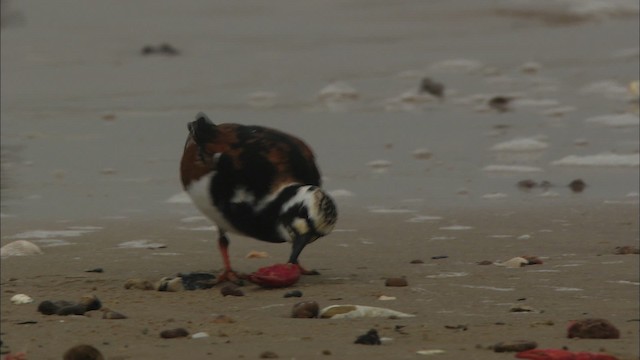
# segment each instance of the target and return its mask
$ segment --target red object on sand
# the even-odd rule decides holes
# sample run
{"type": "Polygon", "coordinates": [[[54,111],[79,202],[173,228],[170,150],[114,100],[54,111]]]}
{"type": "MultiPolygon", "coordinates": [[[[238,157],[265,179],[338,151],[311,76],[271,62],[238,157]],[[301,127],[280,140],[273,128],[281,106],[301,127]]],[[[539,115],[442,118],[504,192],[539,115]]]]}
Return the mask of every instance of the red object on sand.
{"type": "Polygon", "coordinates": [[[516,354],[516,358],[535,360],[617,360],[617,358],[608,354],[585,352],[573,352],[565,350],[555,349],[534,349],[525,351],[516,354]]]}
{"type": "Polygon", "coordinates": [[[287,263],[289,264],[277,264],[270,266],[261,268],[248,276],[248,280],[263,287],[270,288],[277,288],[290,286],[296,283],[299,279],[301,275],[301,270],[299,266],[295,264],[287,263]]]}

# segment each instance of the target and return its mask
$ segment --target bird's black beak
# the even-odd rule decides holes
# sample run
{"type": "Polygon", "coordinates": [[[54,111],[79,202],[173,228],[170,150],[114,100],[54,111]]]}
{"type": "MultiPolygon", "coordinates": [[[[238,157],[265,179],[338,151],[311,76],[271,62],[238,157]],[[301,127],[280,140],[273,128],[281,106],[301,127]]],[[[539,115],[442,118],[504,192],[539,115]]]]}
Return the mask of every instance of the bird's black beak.
{"type": "Polygon", "coordinates": [[[294,264],[298,264],[298,258],[300,254],[306,245],[313,241],[313,236],[310,234],[303,234],[301,235],[296,235],[295,239],[294,239],[292,247],[292,251],[288,262],[294,264]]]}

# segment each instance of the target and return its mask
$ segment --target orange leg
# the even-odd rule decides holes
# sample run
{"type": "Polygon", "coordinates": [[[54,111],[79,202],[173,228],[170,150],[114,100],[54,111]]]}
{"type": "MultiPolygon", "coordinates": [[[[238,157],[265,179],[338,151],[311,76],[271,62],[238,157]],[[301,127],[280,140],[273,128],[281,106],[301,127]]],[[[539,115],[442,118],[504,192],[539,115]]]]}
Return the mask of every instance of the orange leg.
{"type": "Polygon", "coordinates": [[[232,270],[228,253],[229,241],[225,234],[221,232],[218,240],[218,244],[220,252],[221,252],[224,264],[224,272],[218,276],[218,281],[219,283],[227,281],[233,282],[237,282],[240,277],[232,270]]]}

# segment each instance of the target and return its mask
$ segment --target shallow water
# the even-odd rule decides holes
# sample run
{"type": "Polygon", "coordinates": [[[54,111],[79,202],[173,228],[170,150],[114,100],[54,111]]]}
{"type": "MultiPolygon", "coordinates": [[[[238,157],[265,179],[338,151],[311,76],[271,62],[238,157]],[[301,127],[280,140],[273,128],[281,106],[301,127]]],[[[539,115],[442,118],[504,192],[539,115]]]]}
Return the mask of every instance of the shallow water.
{"type": "Polygon", "coordinates": [[[369,213],[374,208],[395,212],[456,206],[489,206],[493,204],[567,203],[588,201],[637,202],[639,189],[637,99],[626,86],[639,78],[638,14],[633,2],[615,2],[614,9],[595,6],[603,2],[578,2],[413,1],[402,4],[353,0],[306,3],[283,1],[274,3],[190,1],[188,6],[166,1],[123,3],[76,1],[62,6],[47,2],[9,2],[9,7],[24,21],[4,22],[2,33],[2,213],[5,218],[60,219],[199,215],[191,205],[166,201],[180,192],[178,164],[186,133],[186,123],[203,110],[215,121],[272,126],[301,136],[315,149],[328,191],[336,191],[340,208],[369,213]],[[631,163],[614,166],[566,166],[552,163],[571,155],[585,156],[610,153],[630,155],[631,163]],[[494,145],[521,138],[535,138],[549,146],[536,151],[492,151],[494,145]],[[424,75],[445,84],[445,97],[442,101],[414,93],[424,75]],[[168,42],[180,51],[178,56],[141,55],[142,46],[168,42]],[[516,96],[511,111],[499,113],[485,104],[494,95],[516,96]],[[543,190],[521,191],[514,184],[526,178],[556,184],[546,194],[543,190]],[[636,116],[618,125],[589,119],[626,112],[636,116]],[[491,164],[539,168],[537,172],[485,171],[491,164]],[[579,177],[589,185],[583,193],[573,194],[565,185],[579,177]],[[320,91],[337,80],[349,86],[328,96],[320,91]],[[418,159],[413,152],[425,148],[432,156],[418,159]],[[389,165],[378,169],[366,165],[379,159],[389,165]]]}

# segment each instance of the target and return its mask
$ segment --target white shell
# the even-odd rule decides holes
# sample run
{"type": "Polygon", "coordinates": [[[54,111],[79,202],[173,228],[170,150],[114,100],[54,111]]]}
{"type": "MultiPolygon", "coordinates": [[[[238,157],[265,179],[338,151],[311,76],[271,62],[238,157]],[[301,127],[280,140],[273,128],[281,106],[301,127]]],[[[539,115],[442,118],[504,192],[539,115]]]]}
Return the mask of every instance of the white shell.
{"type": "Polygon", "coordinates": [[[29,241],[23,240],[18,240],[5,245],[0,250],[0,257],[17,256],[25,256],[43,254],[42,250],[35,244],[29,241]]]}
{"type": "Polygon", "coordinates": [[[192,339],[195,339],[206,338],[210,336],[208,333],[204,332],[199,332],[192,335],[191,336],[192,339]]]}
{"type": "Polygon", "coordinates": [[[32,303],[34,300],[29,296],[25,294],[16,294],[11,298],[11,302],[14,304],[25,304],[32,303]]]}
{"type": "Polygon", "coordinates": [[[519,268],[528,264],[529,262],[528,260],[521,257],[516,257],[501,263],[495,263],[495,265],[502,266],[510,268],[519,268]]]}
{"type": "Polygon", "coordinates": [[[320,318],[343,319],[347,319],[367,317],[405,318],[415,317],[415,315],[384,308],[359,305],[332,305],[321,310],[319,316],[320,318]]]}

